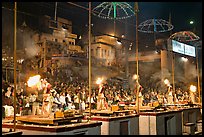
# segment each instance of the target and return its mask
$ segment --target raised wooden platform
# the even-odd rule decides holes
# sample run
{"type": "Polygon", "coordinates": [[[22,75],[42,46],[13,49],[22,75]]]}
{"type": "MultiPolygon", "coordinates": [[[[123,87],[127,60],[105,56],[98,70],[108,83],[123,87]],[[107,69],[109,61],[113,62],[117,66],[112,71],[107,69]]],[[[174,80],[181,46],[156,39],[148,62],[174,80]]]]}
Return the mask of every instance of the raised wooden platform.
{"type": "MultiPolygon", "coordinates": [[[[58,126],[53,125],[35,124],[21,123],[17,123],[16,126],[16,130],[18,131],[22,131],[23,133],[23,135],[58,135],[56,134],[64,135],[68,135],[76,133],[74,132],[82,131],[89,132],[86,134],[100,135],[100,132],[98,131],[93,131],[93,128],[101,128],[102,122],[92,121],[87,122],[87,119],[86,121],[82,120],[82,122],[74,122],[70,124],[71,123],[66,123],[62,125],[56,125],[58,126]]],[[[12,129],[14,125],[14,123],[2,123],[2,129],[12,129]]]]}
{"type": "Polygon", "coordinates": [[[2,132],[2,135],[22,135],[22,132],[20,131],[17,131],[13,132],[2,132]]]}
{"type": "MultiPolygon", "coordinates": [[[[129,115],[135,112],[133,111],[135,110],[121,110],[117,111],[105,110],[91,110],[91,114],[93,115],[100,116],[122,116],[129,115]]],[[[86,110],[85,113],[89,113],[89,110],[86,110]]]]}
{"type": "Polygon", "coordinates": [[[17,117],[17,121],[20,121],[22,123],[30,123],[39,124],[54,125],[65,124],[66,122],[66,124],[70,122],[72,121],[70,120],[77,120],[77,122],[80,122],[83,118],[85,116],[81,115],[75,115],[71,117],[59,118],[54,118],[42,116],[43,115],[36,116],[28,115],[30,116],[25,116],[17,117]]]}

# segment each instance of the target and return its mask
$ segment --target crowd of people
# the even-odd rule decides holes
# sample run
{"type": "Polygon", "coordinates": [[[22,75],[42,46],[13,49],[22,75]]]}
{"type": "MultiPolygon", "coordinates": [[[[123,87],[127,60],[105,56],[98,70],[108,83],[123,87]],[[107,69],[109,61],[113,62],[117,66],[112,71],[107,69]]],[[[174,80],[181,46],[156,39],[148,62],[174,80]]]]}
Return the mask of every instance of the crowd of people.
{"type": "MultiPolygon", "coordinates": [[[[72,77],[66,82],[62,82],[56,81],[52,83],[49,83],[49,80],[45,80],[44,86],[41,86],[41,88],[30,88],[24,83],[18,84],[16,97],[17,99],[17,115],[24,115],[49,114],[52,112],[69,110],[70,109],[74,109],[76,110],[83,109],[83,110],[89,107],[89,101],[91,100],[91,105],[92,109],[107,109],[113,105],[118,105],[122,102],[127,102],[131,103],[136,101],[136,90],[131,88],[126,89],[121,86],[123,85],[122,81],[114,81],[108,80],[99,86],[93,87],[91,93],[91,99],[89,97],[88,81],[81,79],[77,77],[72,77]],[[102,104],[101,108],[99,106],[102,104]]],[[[164,92],[158,91],[144,91],[142,86],[140,84],[139,93],[139,97],[141,101],[140,105],[146,106],[149,105],[151,106],[154,102],[158,102],[160,104],[164,104],[186,101],[188,102],[190,100],[188,91],[182,91],[180,88],[176,89],[176,94],[173,94],[171,88],[167,89],[168,90],[164,92]]],[[[14,90],[13,85],[3,81],[2,86],[2,106],[13,106],[14,100],[14,90]]]]}

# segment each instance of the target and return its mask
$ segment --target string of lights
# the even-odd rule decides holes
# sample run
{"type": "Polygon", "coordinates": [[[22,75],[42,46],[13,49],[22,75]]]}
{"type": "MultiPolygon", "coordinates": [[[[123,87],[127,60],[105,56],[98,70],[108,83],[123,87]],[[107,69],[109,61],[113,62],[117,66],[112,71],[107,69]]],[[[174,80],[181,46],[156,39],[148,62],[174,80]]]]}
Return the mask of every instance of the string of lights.
{"type": "MultiPolygon", "coordinates": [[[[54,6],[55,5],[51,5],[54,3],[46,3],[40,2],[42,3],[35,3],[44,8],[45,7],[52,9],[54,9],[54,6]]],[[[17,12],[25,15],[35,17],[39,17],[38,15],[32,14],[27,12],[19,11],[19,8],[17,12]]],[[[85,7],[74,3],[72,2],[67,2],[67,3],[78,7],[85,10],[87,10],[89,9],[85,7]]],[[[78,28],[81,28],[82,30],[83,26],[79,25],[74,24],[76,25],[72,26],[73,28],[81,30],[78,28]]],[[[66,9],[60,7],[60,6],[56,7],[58,8],[58,13],[60,10],[63,11],[65,14],[66,10],[66,9]]],[[[13,9],[5,8],[7,7],[2,7],[2,9],[6,9],[12,11],[13,11],[13,9]]],[[[128,23],[126,22],[127,25],[134,26],[136,26],[130,23],[128,23]]],[[[125,23],[125,22],[121,20],[116,20],[122,23],[125,23]]],[[[92,9],[92,12],[97,13],[97,11],[93,11],[92,9]]],[[[53,16],[54,14],[54,10],[53,11],[53,16]]],[[[56,21],[59,22],[60,24],[60,21],[56,21]]],[[[102,12],[101,14],[103,14],[102,12]]],[[[148,38],[147,40],[149,40],[148,38]]]]}

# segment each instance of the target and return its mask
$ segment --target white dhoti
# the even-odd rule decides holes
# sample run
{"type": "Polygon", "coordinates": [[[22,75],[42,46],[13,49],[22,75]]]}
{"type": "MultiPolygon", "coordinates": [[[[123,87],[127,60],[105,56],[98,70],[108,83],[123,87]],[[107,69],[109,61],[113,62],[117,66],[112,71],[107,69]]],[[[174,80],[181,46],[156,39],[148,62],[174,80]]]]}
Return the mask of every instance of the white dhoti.
{"type": "Polygon", "coordinates": [[[13,106],[8,106],[6,105],[2,107],[6,108],[5,109],[5,114],[6,118],[8,116],[13,116],[14,114],[14,110],[13,106]]]}
{"type": "Polygon", "coordinates": [[[99,97],[97,101],[97,110],[101,110],[105,109],[105,97],[99,97]]]}
{"type": "Polygon", "coordinates": [[[32,108],[32,115],[37,115],[35,114],[39,115],[40,114],[39,103],[40,102],[34,102],[32,108]]]}
{"type": "Polygon", "coordinates": [[[52,104],[49,93],[47,96],[45,93],[44,97],[43,101],[44,99],[42,106],[42,114],[45,115],[50,115],[51,113],[52,108],[51,110],[52,107],[52,104]]]}

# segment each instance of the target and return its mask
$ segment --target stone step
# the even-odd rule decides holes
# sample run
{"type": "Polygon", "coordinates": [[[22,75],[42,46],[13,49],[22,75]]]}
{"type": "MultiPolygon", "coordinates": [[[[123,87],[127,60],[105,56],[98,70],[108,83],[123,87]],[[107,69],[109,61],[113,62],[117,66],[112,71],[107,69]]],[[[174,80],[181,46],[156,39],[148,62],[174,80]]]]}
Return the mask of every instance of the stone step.
{"type": "Polygon", "coordinates": [[[184,126],[184,132],[189,133],[187,134],[194,135],[195,133],[195,124],[193,123],[186,123],[184,126]]]}
{"type": "Polygon", "coordinates": [[[196,130],[195,135],[202,135],[202,132],[197,131],[196,130]]]}
{"type": "Polygon", "coordinates": [[[183,132],[182,135],[191,135],[185,132],[183,132]]]}
{"type": "Polygon", "coordinates": [[[202,120],[198,120],[200,121],[197,121],[196,126],[197,124],[197,130],[198,132],[202,132],[202,120]]]}
{"type": "Polygon", "coordinates": [[[201,119],[196,122],[198,123],[202,123],[202,119],[201,119]]]}

